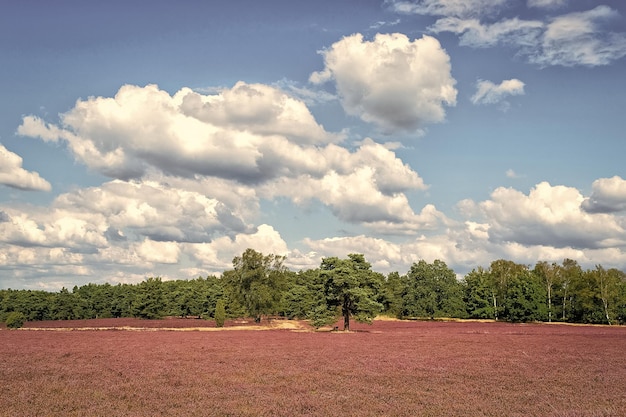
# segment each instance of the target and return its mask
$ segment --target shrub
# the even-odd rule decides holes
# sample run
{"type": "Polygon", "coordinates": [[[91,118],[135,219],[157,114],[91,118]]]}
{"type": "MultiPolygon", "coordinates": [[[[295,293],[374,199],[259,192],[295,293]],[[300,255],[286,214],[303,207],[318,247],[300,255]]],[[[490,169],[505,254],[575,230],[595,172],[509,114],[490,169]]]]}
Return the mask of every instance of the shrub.
{"type": "Polygon", "coordinates": [[[226,313],[225,312],[225,307],[223,299],[219,299],[216,304],[215,313],[215,322],[217,327],[223,327],[224,325],[226,313]]]}
{"type": "Polygon", "coordinates": [[[8,315],[5,322],[6,326],[13,329],[21,328],[24,324],[25,318],[24,314],[20,312],[12,312],[8,314],[8,315]]]}

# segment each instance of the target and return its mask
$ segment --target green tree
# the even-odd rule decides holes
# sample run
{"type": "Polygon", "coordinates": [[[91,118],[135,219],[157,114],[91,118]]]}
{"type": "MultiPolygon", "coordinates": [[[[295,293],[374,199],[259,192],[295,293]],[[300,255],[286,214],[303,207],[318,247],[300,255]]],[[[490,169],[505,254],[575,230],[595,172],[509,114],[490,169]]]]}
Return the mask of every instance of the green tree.
{"type": "Polygon", "coordinates": [[[216,304],[215,311],[215,319],[216,327],[222,327],[224,326],[226,314],[224,301],[221,299],[219,299],[216,304]]]}
{"type": "Polygon", "coordinates": [[[560,268],[556,263],[548,264],[545,260],[537,263],[533,271],[536,277],[543,283],[546,293],[548,322],[552,322],[553,316],[553,300],[556,288],[560,280],[560,268]]]}
{"type": "Polygon", "coordinates": [[[468,315],[472,318],[483,319],[494,319],[496,317],[493,299],[495,291],[489,272],[480,267],[465,275],[463,282],[465,293],[465,301],[468,315]]]}
{"type": "Polygon", "coordinates": [[[568,258],[565,258],[558,270],[558,282],[555,295],[557,300],[560,299],[561,312],[560,316],[562,321],[572,320],[572,316],[578,314],[574,310],[574,291],[577,287],[582,289],[583,273],[582,269],[576,261],[568,258]]]}
{"type": "Polygon", "coordinates": [[[437,260],[430,264],[423,260],[412,265],[407,275],[403,314],[407,316],[418,317],[428,317],[432,319],[436,317],[464,317],[466,313],[466,308],[463,298],[463,288],[456,278],[456,274],[443,261],[437,260]]]}
{"type": "Polygon", "coordinates": [[[544,320],[546,315],[546,291],[539,277],[525,268],[516,271],[516,273],[509,277],[506,291],[506,295],[504,304],[503,315],[506,320],[516,322],[523,322],[540,320],[544,320]]]}
{"type": "Polygon", "coordinates": [[[403,309],[406,292],[408,286],[406,282],[406,276],[402,276],[397,272],[390,272],[383,284],[382,297],[383,310],[385,313],[398,318],[402,318],[404,315],[403,309]]]}
{"type": "Polygon", "coordinates": [[[612,325],[618,315],[618,306],[620,305],[621,291],[626,276],[623,272],[613,268],[607,270],[598,264],[595,269],[587,272],[589,276],[588,281],[591,286],[595,289],[595,296],[598,300],[602,310],[602,314],[607,324],[612,325]]]}
{"type": "Polygon", "coordinates": [[[247,249],[242,255],[233,259],[233,270],[225,272],[223,276],[225,283],[229,288],[232,296],[243,308],[246,314],[254,318],[258,323],[263,315],[275,314],[279,309],[285,285],[285,275],[286,269],[283,265],[285,257],[272,254],[265,255],[252,249],[247,249]]]}
{"type": "Polygon", "coordinates": [[[320,277],[324,285],[322,301],[314,313],[315,319],[314,324],[329,323],[342,316],[344,320],[344,330],[350,330],[350,318],[353,317],[359,322],[371,323],[375,316],[382,311],[382,305],[377,299],[383,284],[384,276],[371,270],[371,265],[366,261],[363,254],[350,254],[347,259],[341,259],[334,257],[323,259],[320,268],[320,277]]]}
{"type": "Polygon", "coordinates": [[[165,306],[163,292],[163,284],[160,277],[155,278],[151,277],[137,285],[137,289],[136,296],[134,300],[132,308],[135,316],[147,319],[156,319],[162,317],[165,306]]]}
{"type": "Polygon", "coordinates": [[[290,274],[289,283],[282,299],[282,310],[287,318],[291,319],[295,318],[302,319],[313,319],[313,313],[318,306],[322,303],[322,298],[320,295],[323,290],[323,284],[319,277],[319,269],[310,269],[305,271],[300,271],[295,274],[290,274]]]}
{"type": "Polygon", "coordinates": [[[51,309],[52,313],[53,319],[58,320],[69,320],[74,318],[74,316],[77,304],[75,295],[71,293],[64,287],[56,294],[56,296],[53,301],[51,309]]]}
{"type": "Polygon", "coordinates": [[[21,328],[22,327],[24,323],[26,318],[24,314],[23,313],[14,311],[14,312],[9,313],[6,319],[5,323],[8,328],[13,329],[21,328]]]}

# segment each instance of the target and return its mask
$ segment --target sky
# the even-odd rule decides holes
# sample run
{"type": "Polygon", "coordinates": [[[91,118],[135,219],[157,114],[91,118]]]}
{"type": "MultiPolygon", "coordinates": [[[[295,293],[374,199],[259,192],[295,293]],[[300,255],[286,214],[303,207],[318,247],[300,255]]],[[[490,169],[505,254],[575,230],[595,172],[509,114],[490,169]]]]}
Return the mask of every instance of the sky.
{"type": "Polygon", "coordinates": [[[295,271],[318,267],[323,257],[363,253],[375,271],[406,273],[413,262],[442,260],[460,276],[502,258],[533,267],[538,261],[559,262],[571,257],[584,267],[626,268],[626,3],[620,0],[481,0],[151,1],[41,1],[5,2],[0,24],[0,288],[56,290],[92,283],[137,283],[148,277],[187,279],[222,273],[246,248],[286,256],[286,266],[295,271]]]}

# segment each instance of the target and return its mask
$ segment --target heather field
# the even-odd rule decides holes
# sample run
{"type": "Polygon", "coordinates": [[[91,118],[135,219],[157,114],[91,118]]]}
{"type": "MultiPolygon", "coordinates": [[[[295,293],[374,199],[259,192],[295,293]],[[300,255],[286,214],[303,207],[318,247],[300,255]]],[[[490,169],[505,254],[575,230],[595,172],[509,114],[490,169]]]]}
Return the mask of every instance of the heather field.
{"type": "Polygon", "coordinates": [[[315,332],[301,322],[275,321],[269,327],[239,322],[228,322],[226,331],[213,328],[211,322],[196,320],[160,320],[111,319],[85,321],[28,323],[22,330],[0,330],[0,379],[3,383],[0,404],[0,416],[446,416],[626,416],[626,327],[460,322],[377,321],[371,326],[355,324],[351,333],[323,331],[315,332]]]}

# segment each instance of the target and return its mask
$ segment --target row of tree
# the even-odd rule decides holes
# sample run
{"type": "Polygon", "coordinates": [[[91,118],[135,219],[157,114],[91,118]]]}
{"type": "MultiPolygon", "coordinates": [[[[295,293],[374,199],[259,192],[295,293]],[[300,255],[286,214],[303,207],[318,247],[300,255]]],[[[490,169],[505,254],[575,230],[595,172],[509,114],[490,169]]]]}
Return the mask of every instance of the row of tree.
{"type": "Polygon", "coordinates": [[[253,317],[259,322],[263,316],[277,316],[310,320],[316,326],[333,323],[343,316],[344,328],[349,329],[351,318],[368,323],[379,313],[402,318],[435,318],[442,317],[492,319],[518,322],[531,321],[556,321],[589,323],[622,324],[626,319],[626,273],[616,269],[605,269],[601,266],[584,271],[575,260],[565,259],[562,264],[539,262],[532,268],[506,260],[493,261],[488,269],[476,268],[459,281],[453,270],[440,260],[429,263],[423,260],[413,264],[404,276],[395,271],[386,276],[374,271],[362,254],[351,254],[345,259],[333,257],[323,259],[319,268],[294,272],[284,266],[284,256],[268,255],[249,249],[233,260],[233,268],[219,277],[212,276],[190,280],[163,281],[159,278],[149,278],[138,284],[91,284],[53,292],[25,290],[0,290],[0,320],[4,321],[11,313],[19,312],[27,321],[126,317],[155,318],[171,316],[215,318],[216,306],[223,307],[227,317],[253,317]]]}

